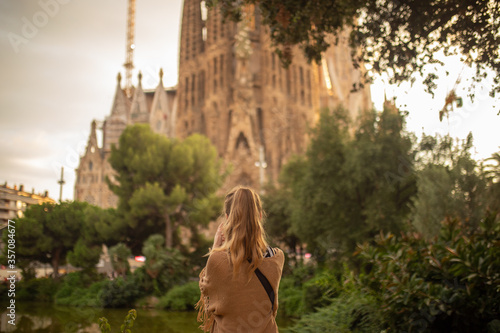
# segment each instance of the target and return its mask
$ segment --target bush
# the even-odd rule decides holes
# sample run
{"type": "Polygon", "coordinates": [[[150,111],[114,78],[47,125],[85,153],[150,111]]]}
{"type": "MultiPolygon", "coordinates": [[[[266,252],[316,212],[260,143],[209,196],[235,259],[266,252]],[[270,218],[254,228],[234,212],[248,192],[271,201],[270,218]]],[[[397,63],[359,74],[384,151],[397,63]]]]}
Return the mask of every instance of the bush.
{"type": "Polygon", "coordinates": [[[193,281],[180,286],[173,287],[167,294],[160,298],[158,306],[160,308],[171,310],[178,311],[194,310],[194,307],[200,298],[200,294],[199,285],[197,281],[193,281]]]}
{"type": "Polygon", "coordinates": [[[293,277],[286,277],[281,280],[280,284],[278,298],[279,296],[279,313],[287,317],[299,317],[305,313],[305,307],[303,302],[302,293],[302,288],[297,286],[296,285],[293,277]]]}
{"type": "Polygon", "coordinates": [[[107,281],[103,284],[102,289],[100,295],[100,300],[103,306],[109,308],[129,307],[139,298],[144,295],[144,291],[141,286],[136,280],[133,275],[128,275],[126,279],[119,277],[111,281],[107,281]]]}
{"type": "Polygon", "coordinates": [[[392,235],[382,236],[377,240],[376,246],[363,246],[359,253],[365,262],[366,274],[359,277],[362,286],[380,300],[381,305],[380,310],[391,331],[431,332],[495,332],[500,316],[500,260],[500,224],[493,214],[481,222],[479,230],[467,235],[457,221],[448,221],[443,224],[439,238],[429,242],[424,240],[415,234],[407,234],[398,239],[392,235]]]}
{"type": "Polygon", "coordinates": [[[289,328],[290,332],[306,333],[325,332],[352,332],[367,333],[380,332],[382,325],[382,319],[378,312],[378,304],[375,298],[367,295],[359,291],[342,292],[339,296],[331,300],[331,304],[318,310],[317,312],[308,314],[302,317],[293,327],[289,328]]]}
{"type": "Polygon", "coordinates": [[[339,282],[337,276],[333,271],[325,270],[320,270],[313,274],[312,266],[307,265],[305,266],[299,266],[293,271],[291,275],[283,278],[280,283],[279,294],[279,305],[280,313],[288,317],[299,317],[307,313],[313,312],[318,308],[330,304],[330,298],[337,294],[342,287],[339,282]]]}
{"type": "Polygon", "coordinates": [[[53,279],[49,278],[37,278],[39,279],[22,280],[17,283],[16,299],[20,301],[28,301],[51,302],[54,298],[56,293],[61,284],[53,279]]]}
{"type": "Polygon", "coordinates": [[[95,282],[97,276],[90,276],[82,272],[73,272],[65,276],[61,286],[55,295],[55,303],[59,305],[65,305],[79,307],[87,306],[96,307],[102,307],[103,305],[100,296],[100,291],[107,282],[102,280],[95,282]]]}

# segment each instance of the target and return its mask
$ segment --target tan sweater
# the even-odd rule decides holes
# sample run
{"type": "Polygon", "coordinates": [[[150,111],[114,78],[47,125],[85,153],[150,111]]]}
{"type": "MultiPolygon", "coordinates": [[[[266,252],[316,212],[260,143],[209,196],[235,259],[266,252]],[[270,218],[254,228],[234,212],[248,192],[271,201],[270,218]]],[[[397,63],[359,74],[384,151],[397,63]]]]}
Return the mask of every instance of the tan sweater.
{"type": "MultiPolygon", "coordinates": [[[[199,312],[205,315],[205,325],[199,326],[209,332],[251,333],[258,333],[279,332],[275,320],[278,307],[278,291],[284,263],[284,253],[276,247],[274,257],[264,258],[259,268],[271,285],[275,293],[274,311],[273,312],[268,294],[256,275],[252,272],[250,279],[242,273],[233,280],[233,270],[226,252],[215,252],[210,255],[206,266],[200,274],[200,281],[201,299],[198,305],[204,308],[199,312]]],[[[245,262],[242,266],[241,272],[247,271],[249,263],[245,262]]]]}

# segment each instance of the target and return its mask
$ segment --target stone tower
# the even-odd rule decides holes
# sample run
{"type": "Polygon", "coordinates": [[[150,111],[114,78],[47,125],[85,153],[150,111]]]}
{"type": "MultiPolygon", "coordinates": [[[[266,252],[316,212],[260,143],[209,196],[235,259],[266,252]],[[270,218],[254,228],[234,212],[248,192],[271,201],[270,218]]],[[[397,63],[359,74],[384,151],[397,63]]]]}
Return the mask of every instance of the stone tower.
{"type": "Polygon", "coordinates": [[[226,181],[225,190],[237,184],[250,185],[258,189],[263,182],[276,180],[282,166],[291,154],[304,152],[307,142],[307,129],[314,124],[322,107],[332,107],[343,104],[355,118],[361,110],[371,108],[371,100],[368,86],[358,92],[351,92],[353,83],[357,83],[361,73],[353,67],[345,36],[340,36],[340,41],[326,52],[321,65],[309,64],[298,49],[293,49],[293,63],[288,69],[284,69],[272,49],[268,29],[261,25],[261,19],[257,8],[251,5],[244,8],[241,23],[223,22],[221,15],[217,10],[206,11],[200,0],[184,0],[179,60],[179,76],[177,93],[176,136],[182,139],[195,132],[208,136],[226,163],[232,165],[233,172],[226,181]],[[260,166],[267,166],[266,170],[260,170],[260,166]]]}
{"type": "Polygon", "coordinates": [[[175,88],[164,88],[162,80],[163,73],[160,69],[160,78],[159,83],[155,90],[149,91],[144,91],[141,82],[142,76],[139,72],[137,87],[132,89],[132,94],[129,99],[121,85],[121,74],[118,75],[116,89],[110,115],[104,121],[102,127],[102,144],[99,144],[97,137],[97,123],[94,119],[91,125],[91,130],[84,155],[80,159],[79,167],[76,171],[76,179],[74,196],[75,200],[85,201],[103,208],[116,207],[118,202],[116,197],[109,188],[106,181],[106,176],[114,182],[114,172],[108,160],[113,145],[118,146],[120,136],[128,125],[143,123],[148,123],[153,131],[169,137],[173,137],[176,104],[175,99],[175,88]]]}

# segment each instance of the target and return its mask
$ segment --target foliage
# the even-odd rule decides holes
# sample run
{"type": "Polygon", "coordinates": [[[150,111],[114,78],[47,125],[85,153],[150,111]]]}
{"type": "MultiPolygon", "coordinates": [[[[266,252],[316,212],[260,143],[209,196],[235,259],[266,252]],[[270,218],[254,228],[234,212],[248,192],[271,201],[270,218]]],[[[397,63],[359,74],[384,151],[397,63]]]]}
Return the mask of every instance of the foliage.
{"type": "Polygon", "coordinates": [[[100,297],[101,290],[107,282],[97,275],[90,275],[86,272],[81,271],[79,272],[73,272],[68,274],[64,277],[60,286],[54,298],[55,304],[79,307],[83,307],[87,306],[94,307],[102,307],[102,303],[100,297]]]}
{"type": "Polygon", "coordinates": [[[356,243],[370,239],[381,230],[397,232],[406,226],[402,223],[409,212],[408,204],[415,191],[414,175],[411,171],[413,163],[410,138],[403,132],[403,120],[396,110],[387,107],[377,120],[376,113],[366,113],[360,121],[360,125],[353,136],[349,133],[349,117],[341,107],[331,113],[323,112],[316,128],[312,131],[311,142],[307,150],[306,158],[298,158],[285,166],[283,173],[290,180],[292,195],[290,205],[293,233],[300,236],[300,240],[308,244],[308,248],[319,262],[338,254],[348,255],[355,249],[356,243]]]}
{"type": "Polygon", "coordinates": [[[146,258],[145,266],[145,271],[153,281],[155,291],[159,294],[168,290],[174,285],[180,284],[186,281],[188,274],[188,268],[186,264],[186,260],[182,254],[178,250],[170,248],[165,249],[164,246],[165,239],[162,235],[156,234],[150,236],[145,242],[142,251],[146,258]]]}
{"type": "MultiPolygon", "coordinates": [[[[349,42],[352,48],[352,56],[355,66],[363,62],[370,65],[376,73],[388,72],[392,84],[413,78],[415,73],[423,74],[423,69],[426,64],[437,64],[441,63],[435,58],[436,51],[443,51],[445,55],[460,54],[463,60],[476,65],[477,72],[475,79],[480,80],[486,76],[485,67],[495,70],[495,86],[492,93],[500,91],[500,68],[498,42],[498,19],[500,15],[500,6],[497,1],[403,1],[399,0],[343,1],[318,0],[312,1],[290,0],[286,1],[276,0],[263,1],[247,0],[242,1],[224,0],[208,0],[207,5],[212,8],[218,6],[224,17],[238,21],[242,19],[243,8],[253,5],[257,6],[262,18],[262,23],[270,28],[271,38],[283,62],[288,65],[292,57],[290,46],[299,45],[308,59],[320,63],[322,53],[332,44],[345,41],[346,33],[350,33],[349,42]]],[[[430,91],[435,87],[433,82],[437,75],[431,71],[424,82],[430,91]]]]}
{"type": "Polygon", "coordinates": [[[106,240],[105,235],[103,235],[100,226],[106,217],[107,212],[97,206],[87,205],[84,211],[85,216],[80,230],[79,237],[72,250],[68,251],[68,260],[74,267],[80,267],[86,271],[95,271],[96,266],[99,261],[102,250],[102,245],[106,240]]]}
{"type": "Polygon", "coordinates": [[[110,260],[113,268],[116,273],[120,276],[126,276],[130,270],[130,266],[128,260],[131,255],[131,250],[123,243],[119,243],[108,250],[110,260]]]}
{"type": "Polygon", "coordinates": [[[367,291],[379,299],[381,304],[380,311],[389,328],[394,331],[431,332],[453,331],[458,332],[484,332],[495,325],[495,319],[499,319],[500,299],[500,246],[500,221],[492,214],[482,220],[479,230],[468,234],[456,220],[447,220],[442,227],[439,238],[432,242],[424,240],[416,234],[408,233],[399,238],[390,234],[380,236],[375,246],[364,245],[358,252],[365,262],[366,274],[361,276],[360,281],[367,291]]]}
{"type": "Polygon", "coordinates": [[[311,265],[298,264],[290,275],[282,278],[279,288],[279,312],[287,317],[293,317],[297,318],[304,314],[313,310],[312,308],[308,308],[306,307],[304,294],[305,292],[304,284],[314,277],[314,267],[311,265]]]}
{"type": "MultiPolygon", "coordinates": [[[[38,278],[26,280],[22,279],[16,283],[16,301],[29,301],[48,302],[52,302],[54,298],[56,293],[60,287],[61,283],[53,279],[49,278],[38,278]]],[[[4,294],[7,295],[7,292],[4,294]]]]}
{"type": "MultiPolygon", "coordinates": [[[[137,312],[135,309],[131,309],[128,313],[124,320],[124,323],[121,325],[120,330],[121,333],[131,333],[131,329],[137,317],[137,312]]],[[[101,333],[109,333],[111,332],[111,328],[109,324],[107,319],[105,317],[101,317],[98,321],[99,328],[101,331],[101,333]]]]}
{"type": "Polygon", "coordinates": [[[222,183],[223,178],[220,172],[220,162],[215,149],[207,138],[197,134],[191,136],[180,142],[152,132],[149,126],[144,124],[131,126],[125,129],[120,138],[119,147],[113,147],[109,161],[116,173],[116,180],[107,179],[109,187],[119,198],[116,224],[125,234],[123,241],[136,253],[140,252],[143,243],[151,234],[164,233],[166,241],[165,246],[169,248],[180,247],[181,243],[176,230],[182,225],[191,231],[193,246],[197,246],[198,227],[206,225],[217,213],[220,207],[220,201],[215,193],[222,183]]]}
{"type": "Polygon", "coordinates": [[[158,305],[159,308],[176,311],[180,311],[193,310],[195,305],[198,301],[200,297],[199,285],[197,281],[192,281],[180,286],[176,286],[169,290],[165,295],[160,298],[158,305]]]}
{"type": "Polygon", "coordinates": [[[103,307],[110,308],[115,308],[126,307],[135,302],[139,298],[144,295],[145,291],[143,290],[141,285],[137,282],[133,275],[129,275],[126,279],[121,276],[111,281],[107,281],[101,288],[100,297],[103,307]]]}
{"type": "Polygon", "coordinates": [[[292,223],[291,219],[290,202],[292,198],[292,192],[283,179],[285,177],[281,177],[279,187],[275,186],[271,184],[266,187],[265,193],[262,197],[264,211],[266,212],[266,222],[265,227],[267,234],[275,244],[284,244],[288,247],[288,252],[295,253],[296,247],[300,244],[298,236],[291,229],[292,223]]]}
{"type": "Polygon", "coordinates": [[[316,312],[307,314],[301,317],[295,325],[288,329],[291,332],[309,333],[318,332],[336,332],[334,333],[363,332],[369,333],[376,332],[381,332],[383,322],[379,312],[378,304],[375,298],[357,290],[352,290],[344,292],[332,300],[330,305],[321,308],[316,312]]]}
{"type": "Polygon", "coordinates": [[[28,273],[34,261],[51,264],[55,278],[59,276],[58,267],[65,262],[67,253],[71,250],[78,239],[80,230],[84,224],[85,216],[86,203],[78,202],[65,202],[58,204],[44,203],[40,205],[32,205],[26,211],[24,217],[16,220],[16,265],[23,270],[23,274],[28,273]]]}
{"type": "Polygon", "coordinates": [[[490,158],[485,161],[489,164],[485,168],[484,175],[486,179],[487,184],[487,188],[486,205],[487,209],[492,212],[496,212],[500,215],[500,152],[498,152],[493,154],[490,158]]]}
{"type": "Polygon", "coordinates": [[[485,213],[485,205],[487,190],[487,182],[480,164],[471,157],[472,137],[470,133],[460,146],[453,144],[453,140],[449,136],[441,137],[423,136],[417,157],[417,194],[412,200],[412,208],[411,219],[418,231],[428,238],[438,236],[440,228],[440,222],[446,218],[457,218],[464,222],[465,226],[469,228],[477,228],[482,217],[485,213]]]}
{"type": "Polygon", "coordinates": [[[30,279],[35,277],[35,267],[37,263],[50,263],[53,269],[53,276],[59,278],[58,268],[68,259],[72,265],[88,270],[94,270],[100,255],[103,238],[97,226],[103,211],[98,207],[82,202],[75,201],[56,204],[45,203],[28,207],[23,217],[16,220],[16,264],[22,271],[24,279],[30,279]]]}

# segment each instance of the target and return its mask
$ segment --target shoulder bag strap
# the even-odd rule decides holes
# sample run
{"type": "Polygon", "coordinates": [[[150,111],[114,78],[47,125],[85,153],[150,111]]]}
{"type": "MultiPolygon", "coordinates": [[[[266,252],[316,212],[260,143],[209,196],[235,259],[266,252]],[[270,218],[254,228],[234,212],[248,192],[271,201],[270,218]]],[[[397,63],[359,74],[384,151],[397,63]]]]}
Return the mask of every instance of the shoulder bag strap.
{"type": "Polygon", "coordinates": [[[258,268],[255,271],[255,273],[263,286],[265,289],[271,302],[272,307],[272,311],[274,311],[274,304],[275,296],[274,291],[271,285],[268,280],[258,268]]]}

